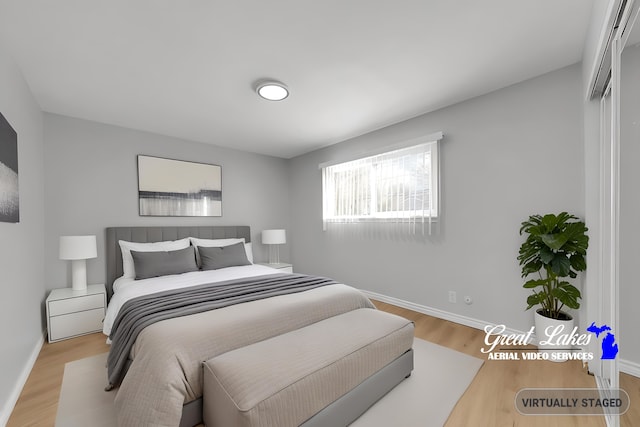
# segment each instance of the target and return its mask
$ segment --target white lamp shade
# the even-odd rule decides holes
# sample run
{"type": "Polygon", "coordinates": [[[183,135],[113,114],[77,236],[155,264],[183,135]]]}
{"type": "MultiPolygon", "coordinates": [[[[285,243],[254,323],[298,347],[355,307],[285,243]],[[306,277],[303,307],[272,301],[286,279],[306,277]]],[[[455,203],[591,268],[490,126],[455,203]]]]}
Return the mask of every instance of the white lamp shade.
{"type": "Polygon", "coordinates": [[[96,236],[92,235],[87,236],[61,236],[59,243],[59,258],[63,260],[77,260],[95,258],[97,257],[97,251],[96,236]]]}
{"type": "Polygon", "coordinates": [[[274,229],[272,230],[262,230],[262,244],[286,244],[286,231],[283,229],[274,229]]]}

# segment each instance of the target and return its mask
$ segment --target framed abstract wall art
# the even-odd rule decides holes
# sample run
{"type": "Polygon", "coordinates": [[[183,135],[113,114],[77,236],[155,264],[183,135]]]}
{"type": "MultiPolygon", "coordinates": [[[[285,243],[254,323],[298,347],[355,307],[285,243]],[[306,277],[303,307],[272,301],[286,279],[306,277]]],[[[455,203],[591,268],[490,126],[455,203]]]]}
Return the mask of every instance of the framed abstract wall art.
{"type": "Polygon", "coordinates": [[[140,216],[203,216],[218,217],[222,216],[222,183],[221,166],[217,165],[155,157],[142,155],[137,155],[138,177],[139,211],[140,216]]]}
{"type": "Polygon", "coordinates": [[[0,112],[0,222],[18,223],[20,218],[19,203],[18,170],[18,162],[17,133],[0,112]]]}

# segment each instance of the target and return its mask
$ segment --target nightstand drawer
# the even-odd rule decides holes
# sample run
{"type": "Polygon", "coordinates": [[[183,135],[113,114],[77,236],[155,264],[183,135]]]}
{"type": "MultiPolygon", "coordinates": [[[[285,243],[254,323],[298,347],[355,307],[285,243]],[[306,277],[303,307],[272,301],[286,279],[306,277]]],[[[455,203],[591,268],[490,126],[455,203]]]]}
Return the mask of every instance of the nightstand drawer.
{"type": "Polygon", "coordinates": [[[293,268],[292,264],[286,263],[257,263],[257,264],[266,266],[279,270],[284,273],[293,273],[293,268]]]}
{"type": "Polygon", "coordinates": [[[101,308],[50,317],[49,322],[49,341],[53,341],[102,330],[102,323],[105,315],[104,308],[101,308]]]}
{"type": "Polygon", "coordinates": [[[48,302],[49,316],[54,316],[89,310],[98,308],[103,309],[105,304],[104,299],[104,294],[96,294],[92,295],[86,295],[58,300],[48,302]]]}

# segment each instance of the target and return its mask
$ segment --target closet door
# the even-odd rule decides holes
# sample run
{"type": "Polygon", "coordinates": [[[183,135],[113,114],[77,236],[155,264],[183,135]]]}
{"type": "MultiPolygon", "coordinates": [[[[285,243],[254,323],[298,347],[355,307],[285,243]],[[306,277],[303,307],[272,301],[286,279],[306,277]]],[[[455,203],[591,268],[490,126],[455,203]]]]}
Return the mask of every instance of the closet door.
{"type": "MultiPolygon", "coordinates": [[[[640,2],[628,2],[622,11],[611,45],[611,65],[609,82],[600,99],[600,242],[599,255],[601,268],[599,282],[598,309],[596,322],[611,327],[607,339],[621,351],[613,358],[592,360],[588,365],[596,377],[597,386],[606,394],[619,387],[620,358],[637,359],[640,355],[640,345],[634,337],[640,318],[640,314],[635,306],[640,296],[637,285],[637,264],[640,257],[640,221],[640,194],[636,188],[640,178],[640,82],[640,26],[637,22],[640,2]]],[[[595,355],[604,354],[605,344],[601,336],[591,348],[595,355]]],[[[619,426],[619,417],[606,414],[607,426],[619,426]]]]}
{"type": "MultiPolygon", "coordinates": [[[[619,73],[619,58],[612,58],[612,68],[611,79],[600,100],[600,216],[601,222],[599,239],[601,243],[599,248],[600,268],[598,307],[595,323],[599,326],[607,325],[614,334],[618,331],[619,319],[619,245],[620,169],[619,80],[615,73],[619,73]]],[[[599,388],[604,390],[619,388],[619,373],[617,359],[596,359],[588,363],[591,370],[594,374],[599,388]]],[[[601,355],[601,344],[603,337],[597,340],[592,340],[591,351],[597,356],[601,355]]],[[[613,53],[619,50],[615,47],[618,43],[614,40],[613,53]]],[[[616,424],[608,423],[610,427],[616,424]]]]}
{"type": "MultiPolygon", "coordinates": [[[[590,319],[600,326],[606,325],[615,330],[617,321],[616,295],[617,281],[617,246],[618,232],[617,221],[618,215],[617,188],[618,184],[617,149],[617,131],[615,126],[617,110],[614,106],[615,98],[612,78],[606,88],[600,100],[600,205],[600,244],[598,257],[600,266],[599,291],[597,296],[598,308],[595,319],[590,319]]],[[[617,372],[614,365],[606,360],[596,359],[589,362],[589,368],[595,376],[599,388],[608,389],[617,387],[617,372]]],[[[596,355],[600,355],[601,351],[599,341],[593,339],[590,350],[596,355]]]]}
{"type": "Polygon", "coordinates": [[[623,33],[622,40],[623,48],[620,61],[620,188],[619,293],[619,323],[616,336],[621,345],[618,360],[621,370],[638,375],[637,363],[640,359],[640,344],[637,327],[640,323],[640,313],[636,305],[640,298],[640,288],[638,284],[638,261],[640,257],[640,185],[640,24],[638,20],[638,2],[635,2],[627,27],[623,33]],[[629,364],[624,361],[635,362],[629,364]]]}
{"type": "MultiPolygon", "coordinates": [[[[599,128],[599,147],[595,144],[596,140],[590,129],[585,140],[586,153],[587,213],[590,229],[589,269],[586,284],[586,319],[581,319],[586,326],[593,322],[599,326],[606,325],[610,328],[592,338],[588,349],[596,358],[589,362],[589,369],[594,375],[602,397],[618,397],[620,369],[635,375],[640,373],[637,362],[640,358],[640,343],[637,339],[637,326],[640,322],[640,310],[636,309],[640,296],[637,267],[640,256],[640,192],[637,188],[640,181],[640,26],[639,20],[640,0],[610,0],[596,56],[600,55],[593,67],[590,92],[585,115],[587,129],[599,128]],[[599,103],[599,120],[594,109],[599,103]]],[[[607,427],[618,426],[621,420],[618,416],[605,411],[607,427]]]]}

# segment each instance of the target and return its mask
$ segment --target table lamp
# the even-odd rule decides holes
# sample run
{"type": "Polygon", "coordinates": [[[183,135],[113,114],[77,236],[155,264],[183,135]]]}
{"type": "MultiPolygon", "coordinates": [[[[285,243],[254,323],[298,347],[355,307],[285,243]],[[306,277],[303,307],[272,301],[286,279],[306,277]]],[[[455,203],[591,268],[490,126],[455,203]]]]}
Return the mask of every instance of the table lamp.
{"type": "Polygon", "coordinates": [[[280,264],[279,251],[279,245],[286,243],[286,231],[283,229],[274,229],[270,230],[262,230],[262,243],[269,246],[269,264],[280,264]]]}

